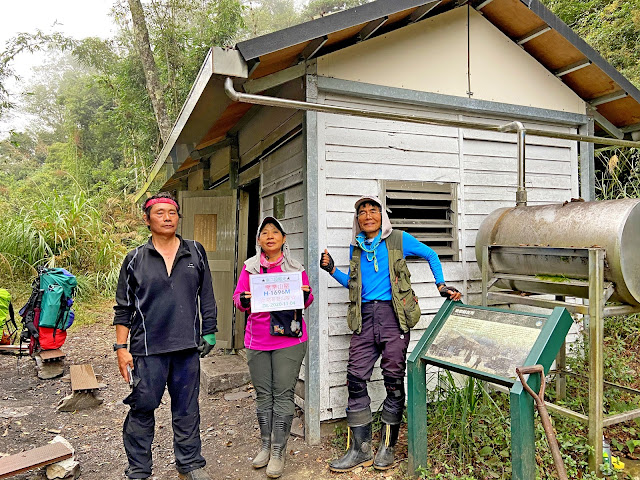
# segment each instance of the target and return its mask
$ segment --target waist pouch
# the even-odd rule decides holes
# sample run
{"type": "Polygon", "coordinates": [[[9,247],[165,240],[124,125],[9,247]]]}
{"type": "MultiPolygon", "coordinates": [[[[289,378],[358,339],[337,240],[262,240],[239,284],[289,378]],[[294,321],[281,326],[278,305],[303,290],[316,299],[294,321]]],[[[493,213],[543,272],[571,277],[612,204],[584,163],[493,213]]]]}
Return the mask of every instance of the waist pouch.
{"type": "Polygon", "coordinates": [[[285,336],[298,338],[303,335],[302,326],[302,312],[301,308],[296,310],[287,310],[270,312],[270,334],[274,336],[285,336]]]}

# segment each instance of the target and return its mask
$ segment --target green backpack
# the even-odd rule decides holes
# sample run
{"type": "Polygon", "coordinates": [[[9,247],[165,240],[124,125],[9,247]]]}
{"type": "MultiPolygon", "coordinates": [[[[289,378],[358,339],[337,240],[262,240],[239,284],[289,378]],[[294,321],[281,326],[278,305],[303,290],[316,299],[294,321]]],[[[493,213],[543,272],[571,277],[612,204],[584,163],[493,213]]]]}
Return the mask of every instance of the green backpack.
{"type": "Polygon", "coordinates": [[[0,332],[2,331],[5,325],[8,315],[12,321],[14,316],[11,300],[11,294],[5,289],[0,289],[0,332]]]}
{"type": "Polygon", "coordinates": [[[51,268],[43,271],[40,275],[40,289],[42,293],[41,311],[38,323],[38,327],[56,328],[54,329],[65,330],[69,327],[69,318],[70,308],[73,303],[72,296],[74,295],[77,284],[76,277],[65,270],[61,268],[51,268]]]}

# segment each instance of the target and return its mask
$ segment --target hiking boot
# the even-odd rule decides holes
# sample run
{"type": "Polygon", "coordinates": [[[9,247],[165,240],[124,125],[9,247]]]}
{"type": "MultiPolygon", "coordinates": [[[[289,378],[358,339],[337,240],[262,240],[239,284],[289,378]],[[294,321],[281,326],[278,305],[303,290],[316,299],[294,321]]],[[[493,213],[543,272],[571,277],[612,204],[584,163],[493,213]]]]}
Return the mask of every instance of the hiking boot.
{"type": "Polygon", "coordinates": [[[370,410],[366,409],[358,412],[351,412],[347,410],[348,433],[347,444],[347,451],[344,456],[330,463],[329,469],[336,472],[345,472],[350,471],[358,467],[367,467],[373,465],[373,458],[371,446],[372,432],[372,419],[370,410]]]}
{"type": "Polygon", "coordinates": [[[270,459],[268,463],[266,473],[269,478],[277,478],[281,476],[284,470],[286,454],[286,445],[289,438],[291,425],[293,419],[293,415],[285,416],[280,416],[274,413],[272,422],[272,429],[273,439],[271,445],[271,450],[270,459]]]}
{"type": "Polygon", "coordinates": [[[400,423],[394,424],[385,423],[383,417],[380,446],[375,457],[374,468],[378,470],[386,470],[390,468],[394,465],[395,457],[395,447],[399,435],[400,423]]]}
{"type": "Polygon", "coordinates": [[[269,463],[270,456],[272,425],[272,409],[262,411],[257,411],[257,415],[261,438],[261,449],[252,461],[252,467],[258,469],[264,467],[269,463]]]}
{"type": "Polygon", "coordinates": [[[206,472],[204,468],[198,468],[200,469],[193,470],[189,472],[184,474],[178,472],[178,476],[180,480],[212,480],[210,476],[206,472]]]}

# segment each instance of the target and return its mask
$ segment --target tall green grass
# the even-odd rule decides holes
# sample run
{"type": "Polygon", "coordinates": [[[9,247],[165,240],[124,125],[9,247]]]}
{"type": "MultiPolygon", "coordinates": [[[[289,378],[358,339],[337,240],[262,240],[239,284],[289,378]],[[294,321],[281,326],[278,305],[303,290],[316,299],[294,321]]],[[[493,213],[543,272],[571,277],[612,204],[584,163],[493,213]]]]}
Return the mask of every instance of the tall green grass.
{"type": "Polygon", "coordinates": [[[626,198],[640,198],[640,150],[633,149],[609,147],[599,150],[596,154],[596,164],[599,169],[596,173],[595,180],[596,197],[600,200],[606,200],[626,198]]]}
{"type": "Polygon", "coordinates": [[[4,282],[20,282],[34,277],[38,266],[66,268],[77,276],[79,282],[78,291],[79,297],[86,293],[103,292],[107,295],[113,295],[121,262],[127,249],[115,231],[113,220],[99,209],[100,199],[96,197],[90,198],[85,192],[71,193],[53,193],[35,201],[31,205],[9,212],[3,224],[3,231],[0,237],[0,279],[4,282]]]}

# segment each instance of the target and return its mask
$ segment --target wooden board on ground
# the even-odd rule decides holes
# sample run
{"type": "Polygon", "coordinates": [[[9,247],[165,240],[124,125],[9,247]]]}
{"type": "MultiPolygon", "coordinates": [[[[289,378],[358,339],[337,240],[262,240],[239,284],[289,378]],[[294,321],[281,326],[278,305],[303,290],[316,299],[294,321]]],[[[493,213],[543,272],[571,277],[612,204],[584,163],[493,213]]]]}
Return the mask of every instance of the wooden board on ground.
{"type": "Polygon", "coordinates": [[[56,442],[41,447],[16,454],[6,457],[0,459],[0,479],[11,477],[19,473],[58,462],[65,459],[72,457],[73,453],[67,446],[62,443],[56,442]]]}
{"type": "Polygon", "coordinates": [[[21,346],[19,345],[0,345],[0,352],[17,353],[24,353],[28,352],[28,344],[25,344],[21,346]]]}
{"type": "Polygon", "coordinates": [[[73,392],[80,391],[97,390],[99,387],[92,365],[88,364],[81,365],[71,365],[70,368],[71,384],[73,392]]]}
{"type": "Polygon", "coordinates": [[[64,359],[65,355],[60,349],[55,349],[53,350],[44,350],[39,352],[39,354],[41,358],[44,362],[64,359]]]}

